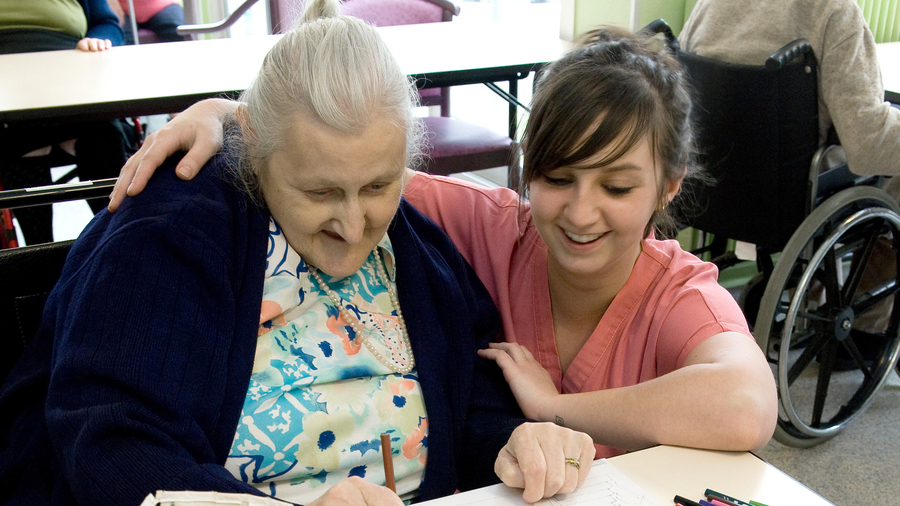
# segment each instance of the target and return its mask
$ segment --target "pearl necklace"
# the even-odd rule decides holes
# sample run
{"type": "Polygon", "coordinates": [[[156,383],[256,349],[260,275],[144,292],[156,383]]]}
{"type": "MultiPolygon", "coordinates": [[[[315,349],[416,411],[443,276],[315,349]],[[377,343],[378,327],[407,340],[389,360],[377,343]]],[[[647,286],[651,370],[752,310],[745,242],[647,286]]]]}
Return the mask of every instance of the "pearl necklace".
{"type": "Polygon", "coordinates": [[[377,266],[377,274],[387,291],[393,307],[396,311],[400,326],[401,350],[405,350],[409,355],[409,364],[403,364],[397,360],[385,357],[369,342],[368,333],[364,334],[360,326],[341,302],[336,292],[330,289],[319,274],[318,269],[311,264],[307,264],[309,271],[337,308],[344,321],[349,325],[376,359],[395,373],[405,374],[410,372],[415,366],[415,362],[404,319],[397,296],[389,279],[380,254],[377,245],[373,252],[377,266]]]}

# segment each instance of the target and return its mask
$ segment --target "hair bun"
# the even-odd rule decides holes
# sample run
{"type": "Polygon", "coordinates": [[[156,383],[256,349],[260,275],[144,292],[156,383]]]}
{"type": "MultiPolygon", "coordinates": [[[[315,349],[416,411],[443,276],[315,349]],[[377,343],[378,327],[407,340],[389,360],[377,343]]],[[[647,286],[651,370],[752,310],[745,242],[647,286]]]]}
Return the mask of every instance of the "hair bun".
{"type": "Polygon", "coordinates": [[[309,0],[306,4],[302,15],[298,23],[304,23],[313,22],[319,19],[336,17],[340,16],[340,5],[339,0],[309,0]]]}

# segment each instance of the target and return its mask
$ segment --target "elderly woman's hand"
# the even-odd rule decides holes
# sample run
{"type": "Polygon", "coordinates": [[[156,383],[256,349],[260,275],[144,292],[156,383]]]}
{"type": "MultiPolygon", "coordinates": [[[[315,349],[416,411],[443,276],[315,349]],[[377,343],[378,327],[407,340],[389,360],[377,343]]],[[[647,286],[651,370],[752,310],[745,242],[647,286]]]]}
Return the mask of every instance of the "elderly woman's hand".
{"type": "Polygon", "coordinates": [[[527,423],[520,426],[513,432],[506,446],[502,449],[495,462],[495,473],[507,485],[518,488],[524,488],[523,498],[528,504],[559,493],[569,493],[583,484],[590,471],[595,452],[595,448],[592,439],[586,434],[553,424],[554,423],[527,423]]]}
{"type": "Polygon", "coordinates": [[[222,99],[209,99],[197,103],[188,108],[160,129],[147,137],[139,151],[131,157],[121,171],[110,198],[109,209],[113,213],[127,196],[139,194],[156,169],[169,157],[179,151],[188,151],[176,167],[176,172],[181,179],[190,180],[197,174],[207,161],[213,157],[221,147],[223,142],[223,132],[222,119],[234,113],[239,103],[222,99]],[[126,187],[126,191],[119,190],[126,187]]]}
{"type": "Polygon", "coordinates": [[[357,477],[351,477],[337,483],[317,499],[312,502],[307,506],[403,506],[403,503],[395,493],[386,487],[373,484],[357,477]]]}

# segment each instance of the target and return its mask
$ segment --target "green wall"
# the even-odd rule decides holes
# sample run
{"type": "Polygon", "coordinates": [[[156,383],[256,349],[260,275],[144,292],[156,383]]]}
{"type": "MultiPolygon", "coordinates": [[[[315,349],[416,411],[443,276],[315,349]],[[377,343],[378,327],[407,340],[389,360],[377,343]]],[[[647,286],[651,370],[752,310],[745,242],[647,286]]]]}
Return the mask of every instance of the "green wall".
{"type": "MultiPolygon", "coordinates": [[[[598,25],[605,24],[611,24],[630,27],[631,23],[631,8],[632,0],[561,0],[564,4],[563,13],[568,9],[571,19],[563,15],[562,23],[572,23],[572,31],[575,35],[580,34],[598,25]]],[[[638,21],[638,27],[643,26],[658,18],[663,18],[672,28],[677,35],[680,31],[688,14],[693,7],[697,0],[636,0],[639,6],[638,21]]],[[[561,32],[566,33],[568,27],[561,27],[561,32]]]]}

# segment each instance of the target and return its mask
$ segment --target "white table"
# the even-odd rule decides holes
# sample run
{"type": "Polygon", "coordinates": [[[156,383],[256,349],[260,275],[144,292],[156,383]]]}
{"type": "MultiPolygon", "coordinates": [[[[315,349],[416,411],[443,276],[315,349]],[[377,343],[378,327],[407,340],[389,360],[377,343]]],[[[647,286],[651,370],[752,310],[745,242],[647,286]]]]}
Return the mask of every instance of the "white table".
{"type": "Polygon", "coordinates": [[[706,489],[711,489],[744,501],[751,500],[771,506],[823,506],[831,503],[781,471],[750,453],[744,452],[722,452],[665,446],[658,446],[609,459],[615,466],[642,488],[653,499],[662,506],[672,506],[675,494],[697,501],[704,498],[703,494],[706,489]]]}
{"type": "MultiPolygon", "coordinates": [[[[262,36],[115,47],[105,52],[89,53],[76,50],[0,55],[0,122],[97,119],[166,113],[181,110],[199,99],[238,92],[245,89],[257,72],[266,53],[281,35],[262,36]]],[[[513,24],[451,22],[383,27],[377,28],[405,72],[423,81],[425,88],[488,82],[509,81],[512,95],[516,93],[516,83],[541,64],[557,58],[570,44],[552,35],[538,36],[513,24]]]]}
{"type": "MultiPolygon", "coordinates": [[[[538,502],[534,506],[578,506],[582,505],[603,506],[611,505],[646,506],[652,503],[658,506],[673,506],[676,494],[696,502],[704,498],[705,489],[711,489],[746,502],[753,501],[771,506],[827,506],[832,504],[776,468],[747,452],[723,452],[660,446],[600,461],[595,461],[588,479],[582,487],[571,494],[558,496],[538,502]]],[[[501,484],[436,499],[422,504],[428,506],[526,506],[521,497],[522,491],[501,484]]]]}
{"type": "Polygon", "coordinates": [[[900,104],[900,42],[885,43],[877,44],[876,48],[883,79],[886,97],[891,102],[900,104]]]}

